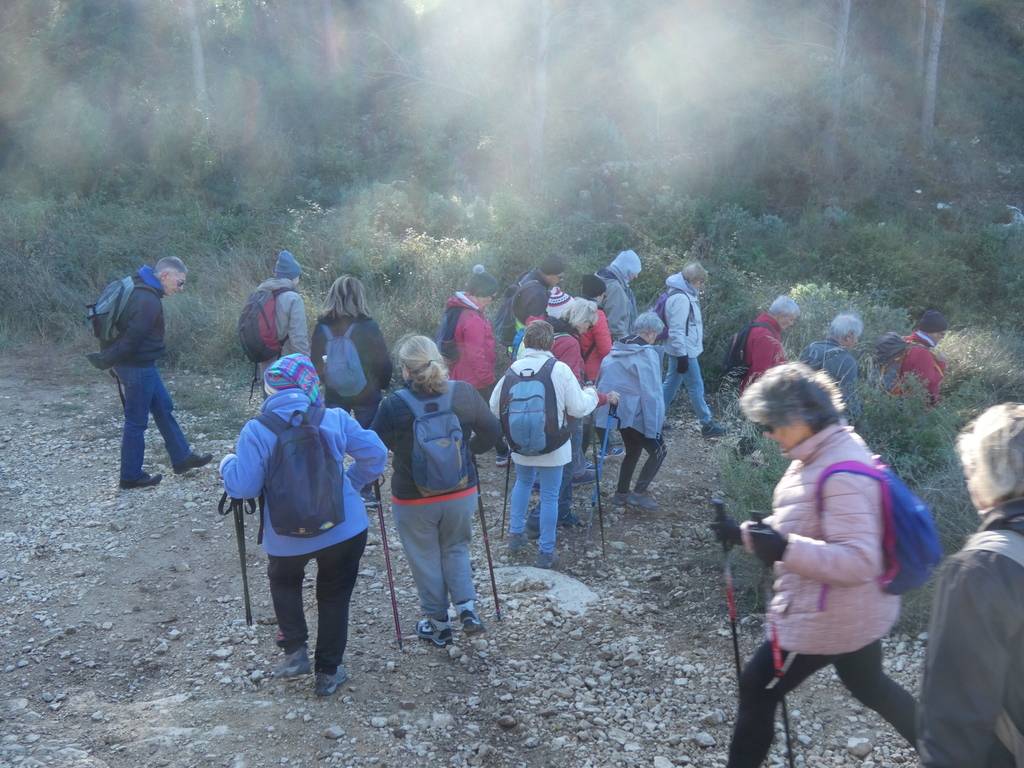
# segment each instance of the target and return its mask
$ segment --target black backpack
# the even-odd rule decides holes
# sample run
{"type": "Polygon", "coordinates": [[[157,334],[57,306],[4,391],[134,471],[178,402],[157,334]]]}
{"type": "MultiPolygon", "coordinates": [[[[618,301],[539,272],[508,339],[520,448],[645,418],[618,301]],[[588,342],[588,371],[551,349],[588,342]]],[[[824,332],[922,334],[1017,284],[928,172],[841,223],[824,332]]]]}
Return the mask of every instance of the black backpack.
{"type": "Polygon", "coordinates": [[[294,412],[287,422],[274,413],[263,413],[256,420],[274,433],[277,440],[268,464],[261,500],[269,504],[270,523],[278,535],[305,538],[317,536],[344,522],[344,479],[342,470],[332,453],[320,427],[325,412],[323,408],[311,406],[306,412],[294,412]]]}
{"type": "Polygon", "coordinates": [[[459,357],[459,351],[454,339],[459,319],[465,307],[457,306],[446,307],[435,338],[435,342],[442,356],[450,363],[457,361],[459,357]]]}
{"type": "Polygon", "coordinates": [[[742,327],[732,338],[723,360],[722,371],[723,377],[736,378],[742,378],[749,371],[750,365],[746,358],[746,348],[750,330],[755,327],[769,328],[773,327],[767,323],[759,322],[752,322],[742,327]]]}

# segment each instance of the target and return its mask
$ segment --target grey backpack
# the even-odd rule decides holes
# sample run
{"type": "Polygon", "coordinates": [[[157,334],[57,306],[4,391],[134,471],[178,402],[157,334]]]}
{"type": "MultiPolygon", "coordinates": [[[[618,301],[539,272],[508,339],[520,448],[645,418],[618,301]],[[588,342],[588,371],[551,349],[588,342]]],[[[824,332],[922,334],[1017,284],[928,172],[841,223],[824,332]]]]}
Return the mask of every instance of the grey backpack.
{"type": "Polygon", "coordinates": [[[325,350],[326,358],[324,365],[324,384],[341,397],[354,397],[363,391],[368,383],[357,348],[351,338],[356,323],[352,322],[342,336],[335,336],[327,324],[321,325],[327,337],[325,350]]]}
{"type": "Polygon", "coordinates": [[[469,487],[469,469],[470,461],[461,423],[452,408],[454,382],[449,382],[445,393],[421,399],[407,389],[394,392],[408,407],[413,416],[411,465],[413,480],[420,494],[429,497],[461,490],[469,487]]]}

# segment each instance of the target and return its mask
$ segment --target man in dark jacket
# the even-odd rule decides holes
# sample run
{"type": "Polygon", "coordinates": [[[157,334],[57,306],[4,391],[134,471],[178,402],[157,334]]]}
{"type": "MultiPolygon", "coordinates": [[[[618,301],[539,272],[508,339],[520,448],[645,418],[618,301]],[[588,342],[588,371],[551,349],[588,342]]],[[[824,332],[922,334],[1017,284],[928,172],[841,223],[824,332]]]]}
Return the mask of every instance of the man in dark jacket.
{"type": "Polygon", "coordinates": [[[960,435],[957,445],[972,500],[981,517],[981,526],[961,551],[951,556],[942,569],[933,604],[918,719],[918,752],[925,768],[1014,768],[1024,763],[1024,605],[1024,404],[1007,403],[990,408],[960,435]]]}
{"type": "Polygon", "coordinates": [[[863,332],[863,321],[854,313],[841,313],[832,320],[829,329],[828,336],[825,340],[813,342],[801,352],[800,360],[815,370],[825,370],[838,385],[842,394],[848,415],[855,419],[860,413],[861,407],[856,390],[859,369],[857,361],[850,350],[856,347],[863,332]]]}
{"type": "Polygon", "coordinates": [[[135,287],[116,323],[118,335],[100,351],[87,356],[91,364],[103,371],[112,367],[122,391],[125,420],[121,447],[120,488],[128,489],[156,486],[161,480],[163,475],[144,473],[143,468],[145,445],[144,438],[150,412],[160,431],[171,459],[174,472],[180,474],[207,464],[212,458],[212,454],[194,454],[173,415],[173,403],[154,364],[165,354],[162,297],[173,295],[184,288],[188,270],[180,259],[168,256],[158,261],[155,267],[143,266],[134,277],[135,287]]]}
{"type": "Polygon", "coordinates": [[[540,316],[545,313],[551,289],[555,287],[561,282],[565,269],[565,262],[559,256],[550,256],[538,267],[521,275],[505,292],[495,323],[495,330],[501,343],[507,347],[511,346],[517,330],[525,325],[529,317],[540,316]]]}

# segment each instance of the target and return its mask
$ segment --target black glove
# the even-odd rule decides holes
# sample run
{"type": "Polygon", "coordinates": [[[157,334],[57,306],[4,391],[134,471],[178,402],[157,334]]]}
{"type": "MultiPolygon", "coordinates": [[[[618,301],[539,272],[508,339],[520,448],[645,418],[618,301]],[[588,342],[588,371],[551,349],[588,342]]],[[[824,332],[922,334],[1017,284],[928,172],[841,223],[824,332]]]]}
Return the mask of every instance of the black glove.
{"type": "Polygon", "coordinates": [[[111,367],[111,364],[105,361],[101,352],[93,352],[86,355],[89,362],[91,364],[96,368],[100,370],[105,370],[111,367]]]}
{"type": "Polygon", "coordinates": [[[676,358],[676,373],[683,374],[687,372],[689,367],[689,356],[684,355],[676,358]]]}
{"type": "Polygon", "coordinates": [[[727,547],[741,544],[741,538],[740,527],[736,520],[728,516],[724,517],[710,524],[710,528],[719,542],[727,547]]]}
{"type": "Polygon", "coordinates": [[[748,528],[748,532],[751,536],[752,545],[756,556],[769,566],[782,559],[788,543],[787,537],[769,526],[762,523],[758,523],[748,528]]]}

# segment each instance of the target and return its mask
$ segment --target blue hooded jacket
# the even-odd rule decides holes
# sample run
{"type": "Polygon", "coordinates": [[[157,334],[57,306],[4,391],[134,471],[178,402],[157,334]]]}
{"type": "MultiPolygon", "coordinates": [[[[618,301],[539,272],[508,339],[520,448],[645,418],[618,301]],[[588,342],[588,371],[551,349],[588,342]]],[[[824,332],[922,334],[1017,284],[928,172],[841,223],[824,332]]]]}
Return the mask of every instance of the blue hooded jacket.
{"type": "MultiPolygon", "coordinates": [[[[363,428],[342,409],[326,409],[320,428],[340,466],[344,468],[344,457],[347,453],[355,460],[344,472],[344,499],[345,519],[343,523],[318,536],[306,538],[283,536],[275,533],[269,517],[269,508],[264,508],[262,548],[270,556],[291,556],[309,554],[348,540],[366,530],[368,521],[363,500],[357,490],[381,475],[386,466],[387,450],[376,434],[363,428]]],[[[225,456],[219,467],[226,492],[233,498],[257,498],[263,489],[267,467],[277,439],[272,432],[256,420],[249,420],[242,429],[237,442],[236,453],[225,456]]],[[[308,397],[299,389],[280,391],[266,400],[261,411],[287,418],[297,411],[306,411],[310,405],[308,397]]]]}

